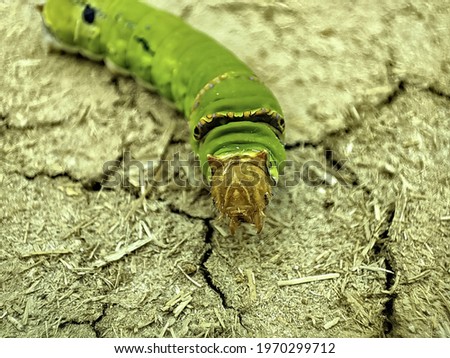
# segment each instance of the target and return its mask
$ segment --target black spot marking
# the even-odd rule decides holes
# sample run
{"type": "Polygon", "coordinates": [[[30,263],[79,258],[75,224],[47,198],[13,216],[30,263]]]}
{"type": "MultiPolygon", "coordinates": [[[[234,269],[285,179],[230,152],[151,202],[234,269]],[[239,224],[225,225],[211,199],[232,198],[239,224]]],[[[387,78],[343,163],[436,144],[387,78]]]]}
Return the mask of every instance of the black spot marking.
{"type": "Polygon", "coordinates": [[[197,125],[194,129],[194,138],[197,140],[199,140],[200,136],[201,136],[201,132],[199,127],[197,125]]]}
{"type": "Polygon", "coordinates": [[[145,38],[141,37],[135,37],[135,41],[139,43],[142,47],[144,51],[152,55],[153,56],[154,54],[154,50],[153,52],[148,42],[145,38]]]}
{"type": "Polygon", "coordinates": [[[82,14],[84,22],[90,24],[94,23],[96,15],[96,9],[92,7],[88,4],[84,9],[83,14],[82,14]]]}

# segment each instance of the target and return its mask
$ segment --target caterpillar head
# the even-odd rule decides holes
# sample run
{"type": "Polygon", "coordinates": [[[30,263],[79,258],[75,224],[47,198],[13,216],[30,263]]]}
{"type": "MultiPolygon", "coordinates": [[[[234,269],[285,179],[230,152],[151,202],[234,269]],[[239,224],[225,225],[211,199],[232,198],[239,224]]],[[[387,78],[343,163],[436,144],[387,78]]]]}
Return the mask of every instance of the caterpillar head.
{"type": "Polygon", "coordinates": [[[241,222],[252,223],[256,228],[258,233],[262,230],[265,216],[264,211],[270,199],[272,182],[267,167],[267,154],[264,150],[251,155],[236,156],[221,158],[210,155],[208,157],[208,162],[211,169],[211,194],[216,207],[221,215],[229,218],[229,226],[231,234],[233,235],[241,222]]]}

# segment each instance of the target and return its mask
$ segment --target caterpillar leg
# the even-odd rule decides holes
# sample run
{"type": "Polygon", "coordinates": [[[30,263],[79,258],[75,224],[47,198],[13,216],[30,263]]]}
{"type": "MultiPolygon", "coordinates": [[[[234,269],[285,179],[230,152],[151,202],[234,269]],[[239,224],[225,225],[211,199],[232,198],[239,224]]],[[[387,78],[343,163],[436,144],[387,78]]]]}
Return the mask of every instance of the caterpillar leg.
{"type": "Polygon", "coordinates": [[[208,160],[211,170],[211,194],[216,207],[221,214],[229,218],[229,227],[233,236],[236,230],[242,222],[254,224],[258,233],[263,229],[265,215],[264,211],[270,199],[272,182],[267,167],[267,154],[264,150],[253,156],[235,156],[222,159],[214,156],[208,156],[208,160]]]}

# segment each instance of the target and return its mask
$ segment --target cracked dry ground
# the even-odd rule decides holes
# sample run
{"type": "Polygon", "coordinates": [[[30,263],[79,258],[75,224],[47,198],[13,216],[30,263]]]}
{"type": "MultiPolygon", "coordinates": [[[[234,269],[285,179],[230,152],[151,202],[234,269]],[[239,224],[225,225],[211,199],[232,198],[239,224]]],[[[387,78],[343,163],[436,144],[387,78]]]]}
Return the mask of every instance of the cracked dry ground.
{"type": "Polygon", "coordinates": [[[236,237],[228,237],[225,224],[215,219],[207,189],[188,180],[186,169],[194,166],[187,140],[186,122],[164,101],[125,78],[114,78],[103,66],[75,56],[46,54],[40,39],[40,21],[30,2],[6,0],[0,4],[2,41],[0,119],[0,195],[2,205],[0,235],[0,335],[4,337],[118,337],[127,336],[285,337],[304,336],[331,337],[450,337],[449,278],[450,39],[449,34],[450,13],[448,1],[331,1],[237,2],[151,1],[183,16],[189,22],[202,28],[239,54],[268,83],[282,103],[288,123],[287,149],[290,165],[268,211],[266,226],[261,236],[246,226],[236,237]],[[167,185],[152,187],[144,201],[138,189],[133,160],[162,162],[178,155],[188,163],[183,168],[161,165],[158,174],[172,179],[167,185]],[[279,287],[280,280],[333,273],[333,279],[279,287]],[[131,167],[124,186],[113,185],[114,172],[102,170],[105,162],[109,167],[131,167]],[[222,27],[213,26],[219,17],[222,27]],[[185,180],[191,185],[176,185],[185,180]]]}

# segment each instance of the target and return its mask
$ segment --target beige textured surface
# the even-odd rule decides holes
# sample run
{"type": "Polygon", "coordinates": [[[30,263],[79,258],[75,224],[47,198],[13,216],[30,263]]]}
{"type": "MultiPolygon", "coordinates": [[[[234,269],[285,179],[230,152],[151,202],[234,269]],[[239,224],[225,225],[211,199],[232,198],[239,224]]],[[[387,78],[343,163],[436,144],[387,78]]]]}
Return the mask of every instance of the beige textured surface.
{"type": "MultiPolygon", "coordinates": [[[[251,228],[245,228],[235,237],[226,236],[225,224],[216,220],[205,186],[178,187],[174,182],[156,188],[133,213],[138,192],[130,187],[105,187],[104,162],[124,159],[123,150],[142,161],[189,157],[186,122],[163,100],[124,78],[115,79],[103,66],[75,56],[45,53],[41,40],[40,21],[30,2],[8,0],[0,2],[2,46],[0,81],[0,196],[2,207],[0,218],[0,335],[4,337],[100,337],[133,336],[282,337],[305,336],[332,337],[450,337],[450,261],[449,257],[450,209],[450,9],[448,1],[235,1],[150,1],[176,13],[233,49],[269,84],[283,105],[288,123],[288,157],[295,164],[286,170],[286,180],[302,176],[306,180],[277,189],[263,234],[256,236],[251,228]],[[279,287],[278,281],[337,272],[332,279],[279,287]],[[327,168],[329,175],[325,181],[319,177],[327,168]]],[[[169,170],[169,178],[183,175],[169,170]]]]}

